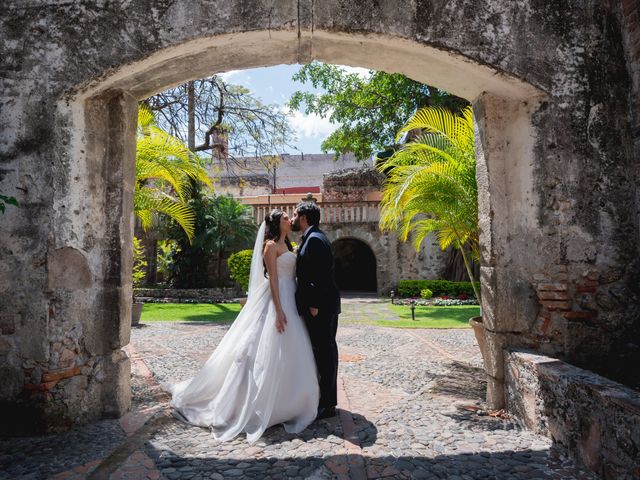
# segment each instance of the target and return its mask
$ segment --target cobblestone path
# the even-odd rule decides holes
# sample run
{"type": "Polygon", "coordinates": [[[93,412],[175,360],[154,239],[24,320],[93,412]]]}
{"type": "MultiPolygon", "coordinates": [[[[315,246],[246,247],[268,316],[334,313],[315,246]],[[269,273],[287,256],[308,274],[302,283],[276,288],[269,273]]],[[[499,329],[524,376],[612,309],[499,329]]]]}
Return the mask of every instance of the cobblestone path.
{"type": "Polygon", "coordinates": [[[547,439],[522,430],[506,418],[485,411],[483,400],[485,387],[480,355],[471,330],[413,330],[374,327],[365,323],[370,318],[394,319],[392,312],[381,300],[360,300],[346,300],[339,330],[340,365],[338,417],[316,422],[300,435],[289,435],[280,427],[272,427],[257,444],[249,445],[242,436],[228,443],[217,443],[206,429],[185,425],[170,417],[167,397],[158,386],[158,382],[182,380],[193,374],[226,332],[228,326],[198,323],[152,323],[134,329],[128,351],[132,358],[133,408],[123,419],[99,422],[58,436],[0,440],[0,479],[31,478],[78,479],[213,479],[236,478],[278,479],[293,478],[330,479],[404,478],[427,479],[589,479],[594,477],[577,468],[547,439]]]}

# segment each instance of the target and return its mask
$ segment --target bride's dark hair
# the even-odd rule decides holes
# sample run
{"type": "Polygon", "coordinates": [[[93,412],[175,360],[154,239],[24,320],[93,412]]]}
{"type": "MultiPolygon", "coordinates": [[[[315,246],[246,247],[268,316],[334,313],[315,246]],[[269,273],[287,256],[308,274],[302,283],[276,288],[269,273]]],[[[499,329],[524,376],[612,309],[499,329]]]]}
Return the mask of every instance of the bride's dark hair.
{"type": "MultiPolygon", "coordinates": [[[[281,234],[280,225],[282,217],[285,212],[279,209],[273,209],[265,218],[265,231],[263,245],[263,252],[266,245],[267,241],[272,240],[276,242],[280,240],[281,234]]],[[[288,237],[285,235],[285,243],[289,251],[293,251],[293,247],[288,237]]],[[[264,274],[268,278],[266,265],[263,257],[264,274]]]]}

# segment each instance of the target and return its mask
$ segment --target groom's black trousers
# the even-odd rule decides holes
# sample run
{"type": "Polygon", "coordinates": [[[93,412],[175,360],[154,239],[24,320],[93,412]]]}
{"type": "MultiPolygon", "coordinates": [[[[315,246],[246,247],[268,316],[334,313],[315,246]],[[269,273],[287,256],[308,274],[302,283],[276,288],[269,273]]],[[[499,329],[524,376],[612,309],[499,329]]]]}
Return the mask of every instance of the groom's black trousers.
{"type": "Polygon", "coordinates": [[[319,377],[320,395],[319,407],[332,407],[337,405],[337,386],[338,352],[336,337],[338,322],[338,314],[334,312],[329,312],[323,315],[321,310],[316,317],[312,317],[308,312],[303,316],[308,330],[314,354],[319,377]]]}

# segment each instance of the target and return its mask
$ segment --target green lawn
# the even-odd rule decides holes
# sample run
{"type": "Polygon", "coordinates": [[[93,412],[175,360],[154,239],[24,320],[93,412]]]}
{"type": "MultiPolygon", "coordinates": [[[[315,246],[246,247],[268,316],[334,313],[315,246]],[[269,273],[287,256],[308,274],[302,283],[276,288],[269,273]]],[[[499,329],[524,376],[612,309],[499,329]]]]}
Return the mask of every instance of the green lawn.
{"type": "Polygon", "coordinates": [[[415,306],[415,321],[412,319],[410,306],[395,305],[391,305],[391,309],[402,319],[397,321],[379,321],[375,322],[376,325],[383,326],[412,328],[470,328],[468,321],[469,318],[480,315],[480,307],[476,305],[448,306],[415,306]]]}
{"type": "MultiPolygon", "coordinates": [[[[413,328],[469,328],[468,319],[479,314],[480,308],[476,305],[440,307],[417,306],[415,310],[416,321],[411,320],[411,310],[409,306],[390,305],[391,309],[401,318],[397,321],[384,321],[373,318],[371,323],[378,326],[413,328]]],[[[230,323],[235,319],[240,309],[240,305],[236,303],[225,304],[147,303],[143,308],[141,322],[166,321],[230,323]]]]}
{"type": "Polygon", "coordinates": [[[143,308],[141,318],[141,322],[164,321],[205,322],[230,323],[235,319],[240,309],[240,305],[236,303],[220,304],[199,304],[177,303],[146,303],[143,308]]]}

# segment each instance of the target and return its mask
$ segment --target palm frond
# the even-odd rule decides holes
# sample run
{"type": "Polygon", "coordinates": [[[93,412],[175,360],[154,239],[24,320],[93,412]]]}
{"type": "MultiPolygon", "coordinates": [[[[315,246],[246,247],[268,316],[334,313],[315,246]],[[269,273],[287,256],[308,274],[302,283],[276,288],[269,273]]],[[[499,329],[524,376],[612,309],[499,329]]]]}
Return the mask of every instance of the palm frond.
{"type": "Polygon", "coordinates": [[[398,139],[407,132],[416,130],[420,132],[413,141],[404,145],[376,168],[387,175],[383,188],[379,225],[382,230],[395,230],[402,241],[406,241],[410,236],[417,250],[428,234],[434,233],[442,250],[452,246],[459,248],[466,244],[471,246],[472,252],[477,250],[478,227],[477,222],[477,189],[475,173],[474,134],[471,108],[466,108],[459,117],[444,109],[436,107],[428,107],[418,111],[398,133],[398,139]]]}
{"type": "Polygon", "coordinates": [[[177,221],[185,231],[190,241],[193,239],[195,220],[195,214],[186,203],[193,181],[201,182],[211,187],[210,179],[199,158],[189,150],[183,142],[158,127],[153,113],[145,104],[141,104],[138,113],[138,127],[136,151],[136,181],[134,199],[134,208],[136,215],[140,218],[143,228],[147,229],[151,228],[153,218],[159,214],[167,215],[177,221]]]}
{"type": "Polygon", "coordinates": [[[180,202],[161,192],[155,191],[148,189],[139,189],[134,194],[134,210],[142,222],[143,228],[148,229],[151,224],[151,220],[154,215],[161,214],[167,215],[179,223],[191,241],[193,238],[196,216],[192,209],[180,202]]]}

